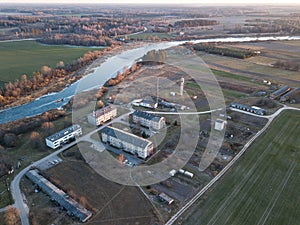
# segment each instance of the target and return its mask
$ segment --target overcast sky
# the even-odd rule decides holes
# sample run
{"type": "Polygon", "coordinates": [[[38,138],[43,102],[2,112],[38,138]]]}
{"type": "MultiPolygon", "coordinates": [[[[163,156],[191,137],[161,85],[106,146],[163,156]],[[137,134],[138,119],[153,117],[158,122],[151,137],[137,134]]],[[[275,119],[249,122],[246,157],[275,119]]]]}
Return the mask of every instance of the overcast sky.
{"type": "Polygon", "coordinates": [[[300,4],[300,0],[0,0],[0,3],[125,3],[130,3],[141,4],[145,3],[166,4],[300,4]]]}

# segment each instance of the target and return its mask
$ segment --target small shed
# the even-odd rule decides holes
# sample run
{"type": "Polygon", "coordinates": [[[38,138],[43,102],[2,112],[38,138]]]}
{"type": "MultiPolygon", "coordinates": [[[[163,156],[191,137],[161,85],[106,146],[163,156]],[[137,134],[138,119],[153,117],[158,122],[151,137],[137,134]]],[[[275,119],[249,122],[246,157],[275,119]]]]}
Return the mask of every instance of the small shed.
{"type": "Polygon", "coordinates": [[[226,122],[226,121],[221,119],[217,119],[215,122],[215,124],[214,129],[220,131],[221,131],[225,128],[226,122]]]}
{"type": "Polygon", "coordinates": [[[174,201],[174,199],[173,199],[164,193],[160,193],[162,194],[159,194],[159,198],[163,201],[167,203],[169,205],[173,203],[174,201]]]}

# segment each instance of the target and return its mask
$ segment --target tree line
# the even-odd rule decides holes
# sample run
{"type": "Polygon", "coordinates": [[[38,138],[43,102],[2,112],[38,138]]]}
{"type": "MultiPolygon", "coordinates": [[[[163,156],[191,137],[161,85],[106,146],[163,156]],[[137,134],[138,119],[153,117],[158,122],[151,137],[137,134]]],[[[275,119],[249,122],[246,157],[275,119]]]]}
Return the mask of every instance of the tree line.
{"type": "Polygon", "coordinates": [[[279,68],[286,70],[295,71],[299,71],[300,69],[300,64],[297,62],[289,60],[277,60],[273,65],[274,67],[279,68]]]}
{"type": "Polygon", "coordinates": [[[223,47],[219,47],[214,44],[203,44],[199,43],[201,44],[195,44],[193,45],[193,49],[197,51],[203,51],[211,54],[215,54],[219,55],[226,56],[243,59],[255,56],[259,54],[259,52],[258,51],[243,49],[235,49],[223,47]]]}
{"type": "Polygon", "coordinates": [[[196,20],[185,20],[177,21],[174,23],[174,27],[178,27],[182,28],[186,27],[190,27],[207,26],[218,25],[219,23],[218,21],[214,20],[198,19],[194,19],[196,20]]]}

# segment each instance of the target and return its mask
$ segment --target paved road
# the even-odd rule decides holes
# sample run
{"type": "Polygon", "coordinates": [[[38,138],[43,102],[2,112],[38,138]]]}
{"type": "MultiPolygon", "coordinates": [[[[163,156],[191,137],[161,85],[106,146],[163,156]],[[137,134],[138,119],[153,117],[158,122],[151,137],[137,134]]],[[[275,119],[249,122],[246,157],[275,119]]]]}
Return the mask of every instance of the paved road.
{"type": "MultiPolygon", "coordinates": [[[[240,152],[222,169],[219,174],[215,177],[203,188],[185,205],[174,215],[164,224],[166,225],[171,225],[190,207],[210,188],[231,168],[235,162],[239,160],[239,159],[245,152],[252,143],[269,127],[272,122],[282,111],[287,110],[295,110],[300,111],[300,109],[299,108],[289,107],[284,105],[283,107],[278,110],[273,114],[268,116],[263,116],[269,120],[265,126],[254,136],[248,141],[240,152]]],[[[239,110],[240,112],[248,114],[248,112],[243,111],[239,110]]],[[[257,116],[254,114],[250,114],[255,116],[257,116]]]]}
{"type": "Polygon", "coordinates": [[[215,109],[206,111],[194,112],[183,112],[185,111],[177,112],[169,112],[153,111],[145,111],[145,112],[153,114],[170,115],[177,115],[175,114],[182,115],[196,115],[207,114],[218,111],[222,111],[224,109],[222,108],[218,108],[220,109],[215,109]]]}
{"type": "MultiPolygon", "coordinates": [[[[49,155],[31,164],[25,168],[16,175],[11,183],[10,187],[12,196],[15,203],[13,205],[15,208],[19,209],[21,221],[22,225],[30,225],[28,217],[29,215],[29,209],[26,203],[26,200],[24,199],[20,189],[20,181],[27,171],[29,171],[31,167],[37,166],[41,163],[45,163],[46,161],[50,159],[54,156],[60,153],[77,144],[77,142],[84,141],[92,142],[90,141],[93,140],[89,137],[95,133],[114,122],[121,120],[122,117],[127,116],[130,112],[122,116],[100,127],[81,137],[76,140],[76,142],[73,142],[69,144],[65,145],[60,149],[55,151],[49,155]]],[[[0,209],[0,210],[5,211],[8,207],[0,209]]],[[[91,143],[95,144],[94,142],[91,143]]]]}

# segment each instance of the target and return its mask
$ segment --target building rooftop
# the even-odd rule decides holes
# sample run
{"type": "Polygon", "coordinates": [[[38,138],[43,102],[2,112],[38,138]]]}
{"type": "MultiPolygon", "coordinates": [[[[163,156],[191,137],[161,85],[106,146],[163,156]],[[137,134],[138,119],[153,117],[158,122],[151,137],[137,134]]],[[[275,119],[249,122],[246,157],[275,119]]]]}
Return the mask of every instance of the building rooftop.
{"type": "Polygon", "coordinates": [[[277,96],[283,94],[291,88],[289,86],[285,86],[277,90],[270,95],[274,96],[277,96]]]}
{"type": "Polygon", "coordinates": [[[136,115],[134,116],[145,118],[145,119],[154,121],[159,122],[159,120],[162,118],[159,116],[157,116],[153,114],[138,110],[137,110],[133,112],[132,115],[136,115]]]}
{"type": "Polygon", "coordinates": [[[297,93],[300,92],[300,87],[296,87],[298,88],[295,88],[292,90],[283,95],[283,97],[286,97],[297,93]]]}
{"type": "Polygon", "coordinates": [[[170,204],[175,200],[173,199],[164,193],[160,193],[162,194],[159,194],[159,197],[165,201],[169,203],[167,204],[170,204]]]}
{"type": "Polygon", "coordinates": [[[48,180],[39,174],[37,170],[31,170],[26,173],[26,175],[30,180],[36,184],[47,194],[54,200],[67,210],[69,214],[76,216],[78,218],[83,222],[84,222],[92,216],[92,212],[86,209],[73,199],[68,196],[65,192],[57,187],[48,180]]]}
{"type": "Polygon", "coordinates": [[[61,138],[70,133],[74,132],[74,131],[79,129],[81,128],[80,125],[76,124],[73,125],[58,132],[52,135],[47,137],[46,139],[50,140],[51,141],[55,141],[61,138]]]}
{"type": "Polygon", "coordinates": [[[144,148],[148,146],[147,145],[151,144],[152,142],[146,139],[140,137],[133,134],[119,129],[114,127],[104,127],[101,132],[121,140],[125,141],[134,145],[137,146],[144,148]]]}
{"type": "Polygon", "coordinates": [[[255,113],[262,114],[260,113],[265,114],[265,110],[256,106],[251,106],[239,103],[233,102],[232,101],[231,106],[237,108],[241,108],[247,111],[254,111],[255,113]]]}
{"type": "Polygon", "coordinates": [[[100,109],[96,111],[93,111],[92,116],[97,118],[98,117],[99,117],[105,114],[106,113],[111,112],[111,111],[116,109],[116,108],[110,105],[110,106],[105,107],[100,109]]]}

